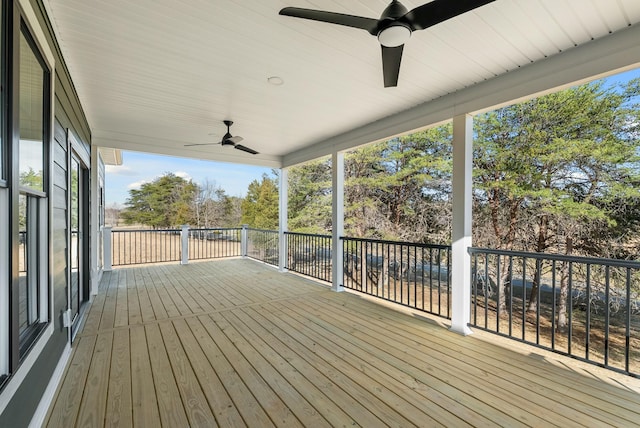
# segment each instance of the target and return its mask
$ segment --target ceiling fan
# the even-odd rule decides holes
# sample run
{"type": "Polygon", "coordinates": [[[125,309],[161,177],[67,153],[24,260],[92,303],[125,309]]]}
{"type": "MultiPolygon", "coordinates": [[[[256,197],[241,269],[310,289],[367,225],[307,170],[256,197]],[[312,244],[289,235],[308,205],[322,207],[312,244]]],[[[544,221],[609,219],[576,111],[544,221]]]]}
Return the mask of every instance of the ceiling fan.
{"type": "Polygon", "coordinates": [[[393,0],[383,12],[379,19],[368,18],[332,12],[292,7],[285,7],[278,13],[282,15],[307,19],[362,29],[377,37],[382,47],[382,54],[384,83],[384,87],[395,87],[397,84],[404,43],[408,41],[413,31],[422,30],[496,0],[434,0],[410,11],[398,1],[393,0]]]}
{"type": "Polygon", "coordinates": [[[239,136],[232,136],[230,133],[230,127],[234,122],[230,120],[225,120],[223,121],[227,128],[227,133],[223,136],[221,141],[217,143],[188,144],[183,145],[186,147],[206,145],[219,144],[223,146],[232,146],[236,149],[255,155],[259,153],[258,152],[248,147],[238,144],[239,142],[243,141],[243,138],[239,136]]]}

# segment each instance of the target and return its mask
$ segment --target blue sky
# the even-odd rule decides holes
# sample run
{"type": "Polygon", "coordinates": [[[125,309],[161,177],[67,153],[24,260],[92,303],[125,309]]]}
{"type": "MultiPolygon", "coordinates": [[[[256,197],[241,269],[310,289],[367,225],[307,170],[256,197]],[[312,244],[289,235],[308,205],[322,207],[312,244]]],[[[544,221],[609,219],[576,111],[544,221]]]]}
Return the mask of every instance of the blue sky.
{"type": "Polygon", "coordinates": [[[128,151],[123,151],[123,166],[107,166],[105,179],[106,205],[110,206],[114,204],[123,205],[129,195],[129,189],[138,188],[145,182],[150,182],[166,173],[171,172],[186,179],[191,179],[200,185],[206,180],[213,182],[219,187],[223,188],[228,195],[242,197],[246,196],[248,185],[254,180],[260,180],[264,173],[270,174],[271,168],[215,162],[141,153],[128,151]]]}
{"type": "MultiPolygon", "coordinates": [[[[230,196],[246,197],[248,185],[254,180],[260,180],[264,173],[270,174],[272,168],[206,161],[140,153],[127,151],[123,151],[123,166],[107,166],[106,173],[106,201],[107,207],[114,204],[123,205],[129,195],[129,190],[140,186],[143,182],[150,182],[166,173],[171,172],[186,179],[191,179],[201,185],[206,179],[222,188],[230,196]]],[[[620,74],[611,76],[607,78],[608,83],[613,84],[623,82],[640,77],[640,69],[635,69],[620,74]]]]}

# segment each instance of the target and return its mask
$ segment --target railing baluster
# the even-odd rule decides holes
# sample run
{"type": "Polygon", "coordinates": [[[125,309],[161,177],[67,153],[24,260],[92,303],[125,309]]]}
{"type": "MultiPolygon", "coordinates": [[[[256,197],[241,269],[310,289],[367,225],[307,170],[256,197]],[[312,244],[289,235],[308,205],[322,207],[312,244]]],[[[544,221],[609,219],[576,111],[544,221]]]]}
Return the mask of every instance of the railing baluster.
{"type": "Polygon", "coordinates": [[[604,346],[604,363],[605,367],[609,367],[609,359],[610,345],[609,341],[610,323],[610,266],[607,265],[605,268],[605,323],[604,327],[605,331],[604,346]]]}
{"type": "Polygon", "coordinates": [[[522,257],[522,314],[521,312],[522,317],[521,321],[522,325],[522,340],[526,340],[526,305],[527,301],[526,296],[527,287],[526,270],[527,257],[522,257]]]}
{"type": "Polygon", "coordinates": [[[585,358],[589,359],[590,344],[590,340],[591,330],[590,332],[591,324],[591,268],[591,264],[587,264],[586,267],[586,318],[585,325],[586,329],[585,336],[585,358]]]}
{"type": "Polygon", "coordinates": [[[630,365],[631,343],[631,314],[632,310],[631,301],[631,268],[627,267],[626,272],[626,307],[627,307],[625,324],[625,370],[627,373],[630,372],[630,365]]]}
{"type": "Polygon", "coordinates": [[[557,303],[556,292],[556,260],[552,260],[552,306],[551,329],[551,349],[555,351],[555,345],[556,323],[556,307],[557,303]]]}
{"type": "MultiPolygon", "coordinates": [[[[500,276],[501,270],[501,256],[497,254],[496,259],[496,267],[497,265],[496,272],[497,272],[496,277],[497,281],[496,282],[496,293],[497,297],[496,306],[496,333],[500,333],[501,306],[500,304],[501,300],[501,280],[500,276]]],[[[488,280],[490,284],[490,278],[487,278],[487,282],[488,280]]]]}
{"type": "Polygon", "coordinates": [[[573,318],[573,263],[569,261],[568,272],[568,297],[569,301],[567,305],[568,319],[568,333],[567,344],[568,354],[572,355],[573,318]]]}
{"type": "Polygon", "coordinates": [[[537,298],[536,311],[536,344],[540,344],[540,312],[542,304],[541,299],[542,277],[542,270],[543,266],[540,259],[536,258],[536,269],[537,287],[536,300],[537,298]]]}
{"type": "Polygon", "coordinates": [[[509,285],[509,294],[510,292],[509,301],[509,321],[508,325],[509,331],[509,336],[513,335],[512,327],[513,323],[513,303],[514,299],[513,292],[514,288],[513,279],[514,274],[513,271],[513,256],[509,256],[509,272],[508,270],[509,278],[508,277],[509,285]]]}
{"type": "Polygon", "coordinates": [[[473,253],[473,261],[472,268],[473,270],[472,275],[472,279],[473,283],[471,288],[473,304],[473,324],[478,326],[477,317],[478,298],[477,287],[477,282],[478,268],[477,255],[473,253]]]}
{"type": "MultiPolygon", "coordinates": [[[[488,253],[485,257],[484,265],[484,279],[483,284],[484,304],[485,326],[485,328],[488,328],[489,304],[489,285],[487,282],[489,277],[488,268],[488,253]]],[[[476,288],[477,290],[477,285],[476,288]]]]}

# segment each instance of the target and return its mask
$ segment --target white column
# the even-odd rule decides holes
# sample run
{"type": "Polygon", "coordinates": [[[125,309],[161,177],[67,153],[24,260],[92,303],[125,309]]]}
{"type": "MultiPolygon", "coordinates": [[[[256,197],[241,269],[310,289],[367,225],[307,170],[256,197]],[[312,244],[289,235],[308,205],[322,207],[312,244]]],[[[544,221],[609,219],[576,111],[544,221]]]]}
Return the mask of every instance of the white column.
{"type": "Polygon", "coordinates": [[[181,228],[181,265],[186,265],[189,261],[189,225],[182,225],[181,228]]]}
{"type": "Polygon", "coordinates": [[[471,115],[460,115],[453,118],[453,174],[452,178],[453,198],[451,279],[452,283],[452,314],[451,331],[465,335],[473,333],[469,328],[471,300],[470,294],[471,286],[471,261],[467,250],[472,244],[471,228],[472,224],[472,164],[473,142],[473,120],[471,115]]]}
{"type": "Polygon", "coordinates": [[[90,188],[89,192],[90,198],[89,204],[90,204],[89,210],[90,218],[89,220],[90,258],[90,295],[98,295],[99,276],[98,255],[98,235],[100,227],[99,222],[99,161],[98,147],[92,144],[91,149],[90,182],[90,188]]]}
{"type": "Polygon", "coordinates": [[[105,226],[104,228],[103,243],[104,247],[103,248],[104,265],[103,270],[106,271],[113,271],[112,264],[112,226],[105,226]]]}
{"type": "Polygon", "coordinates": [[[248,225],[244,224],[246,225],[242,225],[241,236],[241,254],[243,258],[246,258],[248,253],[248,225]]]}
{"type": "Polygon", "coordinates": [[[340,240],[344,233],[344,153],[335,151],[332,155],[332,290],[339,292],[345,290],[342,285],[343,279],[343,270],[344,268],[342,243],[340,240]]]}
{"type": "Polygon", "coordinates": [[[288,252],[286,237],[285,233],[288,229],[288,169],[284,168],[280,169],[279,192],[279,272],[286,272],[287,256],[287,250],[288,252]]]}

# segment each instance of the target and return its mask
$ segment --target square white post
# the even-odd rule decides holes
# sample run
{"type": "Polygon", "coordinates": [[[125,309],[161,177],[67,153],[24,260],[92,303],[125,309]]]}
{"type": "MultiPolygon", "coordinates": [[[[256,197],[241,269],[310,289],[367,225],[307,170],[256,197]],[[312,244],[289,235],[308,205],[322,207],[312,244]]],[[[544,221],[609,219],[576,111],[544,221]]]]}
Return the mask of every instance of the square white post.
{"type": "Polygon", "coordinates": [[[344,153],[335,151],[332,155],[332,290],[339,292],[345,290],[342,285],[344,264],[343,263],[343,252],[342,243],[340,239],[344,233],[344,153]]]}
{"type": "Polygon", "coordinates": [[[241,256],[246,259],[248,252],[248,225],[244,224],[246,225],[242,225],[241,234],[241,256]]]}
{"type": "Polygon", "coordinates": [[[90,247],[90,282],[91,286],[90,295],[97,295],[100,281],[101,275],[98,257],[98,247],[100,230],[101,226],[99,221],[100,217],[100,206],[99,202],[101,197],[100,192],[100,176],[101,168],[105,168],[101,162],[97,146],[92,145],[91,150],[90,183],[90,205],[89,209],[90,217],[89,223],[90,247]]]}
{"type": "Polygon", "coordinates": [[[103,258],[104,256],[103,264],[104,262],[103,271],[113,271],[112,264],[112,226],[105,226],[103,230],[103,258]]]}
{"type": "Polygon", "coordinates": [[[472,164],[473,142],[473,117],[467,114],[454,117],[453,122],[453,174],[452,178],[453,198],[451,279],[452,283],[452,314],[451,331],[465,335],[473,333],[469,328],[471,301],[471,263],[468,249],[472,244],[471,228],[472,224],[472,164]]]}
{"type": "Polygon", "coordinates": [[[182,225],[180,234],[181,238],[181,265],[186,265],[189,261],[189,225],[182,225]]]}
{"type": "Polygon", "coordinates": [[[287,236],[285,233],[288,229],[288,169],[284,168],[280,169],[279,190],[279,272],[285,272],[287,263],[287,236]]]}

